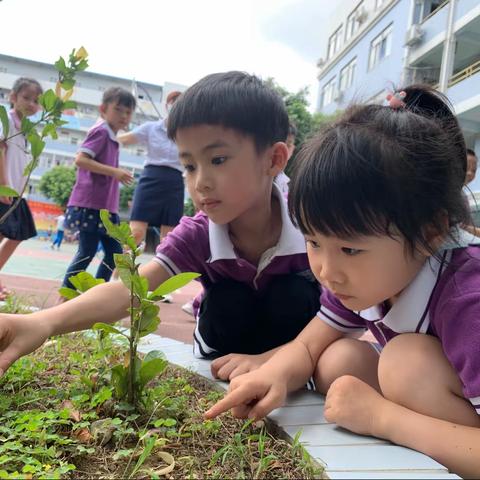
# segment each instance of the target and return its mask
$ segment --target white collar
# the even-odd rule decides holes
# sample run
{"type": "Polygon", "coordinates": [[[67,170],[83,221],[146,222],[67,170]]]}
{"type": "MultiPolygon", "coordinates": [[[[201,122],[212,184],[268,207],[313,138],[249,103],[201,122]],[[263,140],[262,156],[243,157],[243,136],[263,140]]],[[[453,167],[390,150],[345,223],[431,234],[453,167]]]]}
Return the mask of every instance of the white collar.
{"type": "Polygon", "coordinates": [[[414,279],[401,294],[401,295],[382,320],[381,306],[377,305],[358,313],[362,318],[372,321],[380,320],[385,325],[397,333],[415,332],[426,333],[429,323],[428,306],[436,284],[452,257],[452,250],[456,248],[464,248],[470,245],[480,245],[480,239],[461,229],[457,229],[451,233],[455,241],[448,240],[444,243],[439,251],[439,255],[433,256],[426,260],[422,268],[414,279]]]}
{"type": "MultiPolygon", "coordinates": [[[[303,235],[292,223],[288,214],[286,201],[275,182],[273,185],[272,194],[278,198],[281,212],[282,228],[279,240],[276,246],[273,247],[272,256],[280,256],[291,255],[301,253],[306,253],[305,241],[303,235]]],[[[234,247],[229,236],[228,225],[222,225],[216,224],[209,219],[208,221],[209,231],[209,240],[211,256],[208,262],[210,263],[218,260],[227,259],[237,259],[234,249],[234,247]]]]}
{"type": "Polygon", "coordinates": [[[106,129],[108,133],[110,139],[118,143],[119,143],[115,134],[109,125],[104,119],[100,117],[97,121],[92,128],[98,127],[102,127],[106,129]]]}

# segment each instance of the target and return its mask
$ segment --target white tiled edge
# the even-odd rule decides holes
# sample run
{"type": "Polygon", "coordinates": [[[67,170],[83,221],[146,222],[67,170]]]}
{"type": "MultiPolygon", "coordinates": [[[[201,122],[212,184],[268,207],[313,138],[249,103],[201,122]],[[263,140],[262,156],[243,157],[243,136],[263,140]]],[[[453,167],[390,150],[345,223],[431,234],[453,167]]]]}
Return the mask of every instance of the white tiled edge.
{"type": "MultiPolygon", "coordinates": [[[[449,474],[447,468],[425,455],[403,447],[397,446],[376,438],[356,435],[327,422],[323,414],[324,397],[314,392],[300,391],[289,396],[284,407],[274,410],[267,419],[276,426],[280,432],[291,439],[301,430],[301,441],[308,452],[314,459],[324,466],[326,475],[331,479],[439,479],[444,480],[461,478],[453,474],[449,474]]],[[[144,354],[156,349],[162,351],[170,362],[191,370],[211,380],[226,390],[228,384],[214,379],[210,372],[210,361],[194,358],[192,346],[178,341],[152,334],[142,338],[138,350],[144,354]]]]}

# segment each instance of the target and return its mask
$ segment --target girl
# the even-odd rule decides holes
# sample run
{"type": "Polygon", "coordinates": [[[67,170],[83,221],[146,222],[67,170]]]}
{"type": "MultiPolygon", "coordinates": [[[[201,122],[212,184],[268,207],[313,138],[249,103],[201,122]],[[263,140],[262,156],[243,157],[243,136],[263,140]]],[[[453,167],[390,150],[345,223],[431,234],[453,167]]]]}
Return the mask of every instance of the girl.
{"type": "Polygon", "coordinates": [[[119,183],[130,184],[133,179],[131,173],[119,167],[119,144],[116,138],[117,131],[128,127],[136,104],[135,98],[126,90],[116,87],[111,87],[104,92],[100,111],[102,118],[88,133],[74,162],[79,168],[76,181],[69,200],[66,214],[65,227],[74,230],[79,229],[79,244],[77,252],[66,272],[63,285],[72,288],[69,277],[86,269],[97,252],[100,241],[106,254],[97,271],[96,277],[109,281],[114,267],[114,254],[123,252],[120,243],[108,236],[100,218],[100,209],[106,209],[110,212],[112,221],[118,224],[119,190],[119,183]]]}
{"type": "MultiPolygon", "coordinates": [[[[19,193],[23,190],[26,178],[23,174],[25,167],[31,160],[25,136],[20,133],[22,117],[34,115],[39,109],[38,99],[43,90],[38,81],[30,78],[21,77],[16,80],[12,88],[10,95],[11,110],[8,114],[9,124],[8,141],[0,141],[0,185],[6,185],[11,187],[19,193]]],[[[37,234],[32,215],[26,200],[22,198],[17,206],[0,226],[0,269],[3,267],[20,243],[22,241],[33,237],[37,234]]],[[[0,197],[0,218],[4,215],[16,199],[9,197],[0,197]]],[[[0,299],[4,299],[10,292],[0,285],[0,299]]],[[[0,139],[4,136],[0,124],[0,139]]]]}
{"type": "Polygon", "coordinates": [[[390,99],[390,106],[359,106],[349,109],[338,122],[322,132],[302,150],[291,184],[289,200],[290,212],[305,235],[309,260],[313,272],[324,288],[319,312],[294,341],[282,348],[257,370],[232,379],[230,393],[206,414],[209,419],[231,408],[236,416],[259,418],[282,404],[288,391],[301,387],[313,373],[317,390],[327,394],[324,413],[327,420],[361,434],[377,436],[428,454],[461,476],[480,477],[480,247],[468,244],[480,241],[457,227],[468,220],[468,211],[461,192],[466,170],[466,150],[459,126],[446,101],[440,94],[424,86],[411,86],[390,99]],[[368,343],[347,335],[369,329],[379,343],[380,354],[368,343]]]}

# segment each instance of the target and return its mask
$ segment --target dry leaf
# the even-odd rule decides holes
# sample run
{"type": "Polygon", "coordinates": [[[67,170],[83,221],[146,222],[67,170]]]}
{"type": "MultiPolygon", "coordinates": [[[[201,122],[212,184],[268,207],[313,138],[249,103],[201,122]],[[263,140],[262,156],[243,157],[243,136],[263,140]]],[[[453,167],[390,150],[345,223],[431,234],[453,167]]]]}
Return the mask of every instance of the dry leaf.
{"type": "Polygon", "coordinates": [[[72,433],[73,436],[82,443],[89,443],[91,442],[93,438],[88,429],[86,428],[82,428],[74,431],[72,433]]]}
{"type": "Polygon", "coordinates": [[[70,400],[66,400],[62,402],[61,407],[69,410],[69,418],[75,421],[76,422],[80,422],[81,418],[81,413],[77,410],[74,407],[71,401],[70,400]]]}

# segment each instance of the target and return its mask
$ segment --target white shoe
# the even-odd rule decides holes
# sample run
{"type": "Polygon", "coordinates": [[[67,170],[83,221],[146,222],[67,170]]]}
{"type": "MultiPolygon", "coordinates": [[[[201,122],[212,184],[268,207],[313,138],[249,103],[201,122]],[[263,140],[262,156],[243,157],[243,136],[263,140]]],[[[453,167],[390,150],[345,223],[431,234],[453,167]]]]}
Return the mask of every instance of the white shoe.
{"type": "Polygon", "coordinates": [[[194,316],[193,306],[193,302],[191,301],[188,302],[181,306],[181,309],[188,314],[192,316],[194,316]]]}
{"type": "Polygon", "coordinates": [[[173,303],[173,299],[172,295],[168,294],[167,294],[163,296],[163,298],[159,301],[162,303],[173,303]]]}

